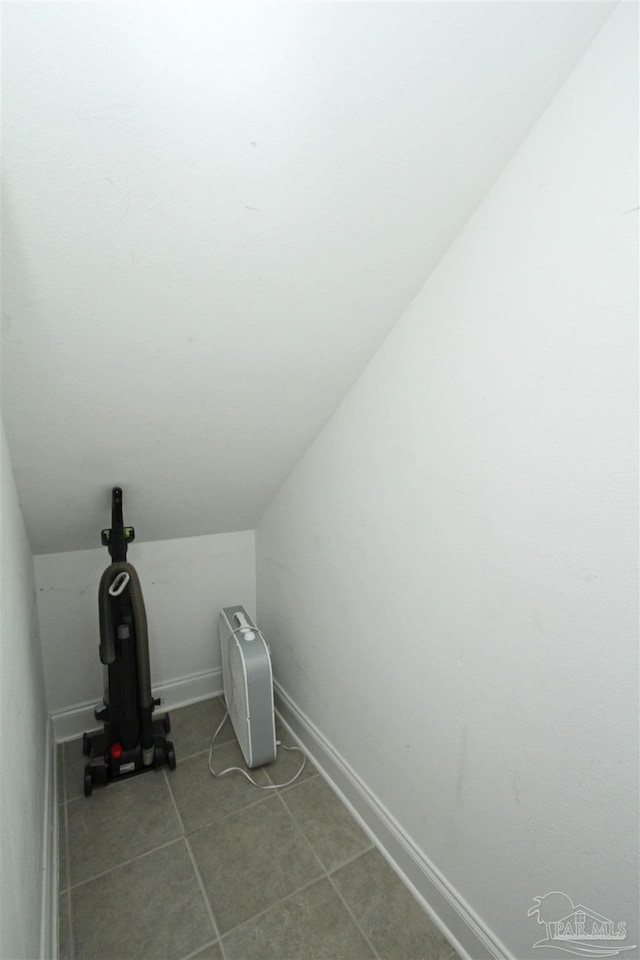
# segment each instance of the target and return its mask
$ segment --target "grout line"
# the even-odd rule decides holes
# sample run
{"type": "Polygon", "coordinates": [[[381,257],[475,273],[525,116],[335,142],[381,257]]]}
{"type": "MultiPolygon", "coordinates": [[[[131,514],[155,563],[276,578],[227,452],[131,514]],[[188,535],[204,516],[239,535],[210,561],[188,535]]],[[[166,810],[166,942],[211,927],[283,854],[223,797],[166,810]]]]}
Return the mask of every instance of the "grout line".
{"type": "Polygon", "coordinates": [[[237,807],[228,813],[220,817],[216,817],[215,819],[202,824],[187,833],[185,828],[185,837],[192,837],[197,833],[214,825],[222,823],[232,817],[259,804],[264,802],[273,796],[277,795],[277,791],[272,791],[264,795],[258,796],[255,800],[237,807]]]}
{"type": "Polygon", "coordinates": [[[221,939],[221,942],[235,932],[245,926],[253,923],[271,911],[281,906],[292,898],[305,891],[326,878],[321,875],[315,877],[278,900],[244,920],[234,926],[224,933],[221,939]]]}
{"type": "Polygon", "coordinates": [[[367,847],[341,862],[327,871],[327,876],[332,876],[341,869],[353,863],[365,854],[377,849],[373,843],[369,843],[367,847]]]}
{"type": "MultiPolygon", "coordinates": [[[[183,835],[182,839],[184,840],[204,901],[216,938],[220,942],[220,932],[199,870],[190,844],[186,834],[184,826],[167,774],[166,770],[162,770],[169,792],[183,835]]],[[[222,942],[220,944],[223,960],[226,960],[226,956],[222,942]]]]}
{"type": "Polygon", "coordinates": [[[75,939],[73,919],[73,913],[71,893],[70,873],[69,850],[66,802],[64,805],[64,813],[65,827],[64,825],[66,856],[67,890],[66,888],[67,902],[66,919],[68,927],[69,956],[70,960],[75,960],[75,939]]]}
{"type": "MultiPolygon", "coordinates": [[[[293,898],[326,879],[331,882],[329,876],[320,864],[322,873],[316,876],[291,892],[279,900],[273,903],[231,928],[222,935],[220,942],[221,948],[224,940],[241,928],[254,922],[270,912],[280,907],[288,901],[293,898]]],[[[362,935],[375,956],[376,960],[380,960],[379,956],[350,909],[347,907],[349,914],[353,918],[358,930],[362,935]]],[[[363,854],[359,854],[352,859],[356,859],[363,854]]],[[[344,903],[343,897],[339,897],[342,903],[344,903]]],[[[331,883],[332,888],[335,889],[333,883],[331,883]]],[[[189,960],[189,958],[184,958],[184,960],[189,960]]]]}
{"type": "Polygon", "coordinates": [[[172,805],[181,831],[182,838],[186,837],[186,834],[183,821],[172,790],[168,778],[166,769],[163,769],[162,774],[164,778],[172,805]]]}
{"type": "MultiPolygon", "coordinates": [[[[224,960],[226,956],[223,940],[241,927],[251,923],[322,880],[327,879],[375,957],[379,960],[379,956],[351,909],[338,889],[329,872],[322,864],[303,828],[298,822],[286,802],[286,792],[321,775],[317,768],[314,774],[287,787],[271,791],[260,791],[254,800],[207,824],[202,825],[188,835],[178,808],[166,769],[162,770],[182,835],[87,879],[71,887],[71,862],[69,854],[69,839],[67,805],[66,750],[63,746],[63,778],[65,841],[67,853],[68,899],[68,917],[70,937],[70,958],[75,960],[75,942],[73,935],[71,896],[72,890],[107,874],[127,864],[142,858],[184,839],[216,938],[201,946],[182,959],[189,960],[208,946],[218,943],[224,960]],[[320,874],[279,900],[233,927],[221,936],[189,839],[200,830],[221,822],[268,799],[271,795],[279,797],[296,831],[302,838],[320,867],[320,874]]],[[[376,845],[372,844],[366,848],[331,869],[331,874],[356,860],[376,845]]],[[[207,755],[206,749],[181,759],[185,760],[207,755]]],[[[235,741],[231,739],[218,746],[222,747],[235,741]]],[[[270,775],[265,771],[266,779],[272,783],[270,775]]]]}
{"type": "MultiPolygon", "coordinates": [[[[310,775],[298,780],[295,782],[286,786],[278,788],[278,793],[281,794],[290,790],[295,789],[312,780],[317,778],[321,774],[317,771],[310,775]]],[[[267,771],[265,771],[270,780],[271,779],[267,771]]]]}
{"type": "MultiPolygon", "coordinates": [[[[321,868],[323,875],[323,879],[327,879],[331,887],[347,911],[348,914],[369,947],[371,949],[376,960],[380,960],[379,955],[366,932],[363,928],[352,910],[338,889],[329,872],[324,866],[302,827],[297,821],[293,813],[288,806],[284,797],[280,797],[294,825],[299,831],[304,838],[321,868]]],[[[369,849],[360,852],[334,868],[333,867],[331,873],[361,856],[369,849]]],[[[354,818],[349,814],[352,820],[354,818]]]]}
{"type": "Polygon", "coordinates": [[[221,944],[219,939],[214,939],[205,944],[204,944],[184,957],[181,958],[181,960],[192,960],[192,958],[197,956],[200,952],[216,944],[217,944],[222,948],[221,944]]]}
{"type": "Polygon", "coordinates": [[[58,941],[56,947],[57,951],[56,956],[60,959],[60,929],[61,915],[67,927],[67,956],[72,958],[71,947],[72,926],[70,917],[71,911],[71,896],[70,889],[61,894],[59,899],[58,922],[59,926],[58,933],[58,941]]]}
{"type": "MultiPolygon", "coordinates": [[[[278,792],[297,786],[312,779],[319,774],[314,766],[315,773],[305,777],[298,779],[303,770],[307,768],[307,764],[311,764],[310,758],[305,750],[298,746],[291,747],[285,746],[282,742],[277,740],[277,745],[280,745],[285,751],[299,751],[304,759],[304,763],[300,768],[298,773],[292,783],[288,783],[280,786],[276,785],[268,769],[264,770],[267,778],[278,792]]],[[[273,763],[277,763],[277,746],[276,749],[276,759],[273,763]]],[[[267,768],[274,764],[266,764],[267,768]]]]}
{"type": "MultiPolygon", "coordinates": [[[[178,762],[186,762],[204,754],[208,754],[210,750],[210,745],[205,748],[184,756],[181,755],[177,758],[178,762]]],[[[236,742],[235,738],[234,738],[220,742],[217,742],[214,748],[214,752],[236,742]]]]}
{"type": "Polygon", "coordinates": [[[351,908],[338,888],[331,875],[327,873],[327,879],[335,893],[344,906],[355,925],[372,951],[376,960],[380,960],[380,957],[372,942],[361,924],[351,908]]]}
{"type": "Polygon", "coordinates": [[[477,942],[470,950],[478,949],[500,960],[511,960],[507,949],[428,857],[416,844],[379,799],[317,727],[280,686],[276,694],[280,705],[276,712],[280,719],[292,732],[296,741],[303,744],[323,777],[395,873],[429,920],[433,923],[455,954],[455,960],[471,960],[471,954],[462,943],[472,938],[477,942]],[[447,918],[446,923],[432,904],[434,896],[440,910],[447,918]],[[460,931],[460,922],[466,928],[460,931]]]}
{"type": "Polygon", "coordinates": [[[73,910],[71,892],[71,866],[68,821],[67,780],[67,754],[66,745],[63,745],[62,754],[63,761],[62,765],[63,781],[64,815],[64,834],[66,869],[67,892],[68,896],[67,909],[68,936],[69,948],[69,956],[70,960],[76,960],[75,930],[73,920],[73,910]]]}
{"type": "Polygon", "coordinates": [[[283,805],[295,829],[302,837],[319,866],[323,876],[327,877],[327,872],[306,833],[298,822],[293,813],[286,803],[284,796],[278,791],[278,797],[283,805]]]}
{"type": "Polygon", "coordinates": [[[167,847],[177,842],[183,838],[179,836],[168,841],[153,848],[126,860],[122,861],[110,868],[70,886],[69,891],[74,890],[95,880],[101,878],[122,867],[133,863],[167,847]]]}
{"type": "Polygon", "coordinates": [[[197,828],[189,832],[188,836],[192,836],[200,830],[213,825],[221,823],[238,814],[256,806],[261,803],[276,795],[276,791],[261,795],[254,800],[246,804],[237,807],[229,813],[197,828]]]}
{"type": "MultiPolygon", "coordinates": [[[[232,933],[247,924],[253,922],[276,907],[284,903],[292,897],[302,892],[324,878],[322,865],[320,864],[321,874],[316,876],[290,893],[232,927],[218,938],[223,955],[224,960],[226,960],[226,955],[224,951],[224,939],[232,933]]],[[[274,793],[264,797],[261,797],[255,802],[246,806],[233,811],[224,817],[213,822],[217,824],[230,817],[235,816],[240,812],[244,813],[245,810],[267,800],[271,799],[275,800],[280,798],[278,793],[274,791],[274,793]]],[[[296,823],[285,804],[286,810],[293,822],[295,829],[299,832],[306,843],[310,847],[309,842],[303,832],[296,823]]],[[[192,861],[198,877],[200,877],[199,872],[192,856],[192,861]]],[[[191,848],[188,842],[188,838],[185,834],[185,840],[191,853],[191,848]]],[[[204,945],[194,952],[197,954],[200,950],[204,949],[204,945]]],[[[217,925],[214,921],[214,929],[218,930],[217,925]]],[[[317,860],[314,851],[310,848],[315,858],[317,860]]],[[[205,899],[208,904],[208,899],[205,894],[205,899]]]]}

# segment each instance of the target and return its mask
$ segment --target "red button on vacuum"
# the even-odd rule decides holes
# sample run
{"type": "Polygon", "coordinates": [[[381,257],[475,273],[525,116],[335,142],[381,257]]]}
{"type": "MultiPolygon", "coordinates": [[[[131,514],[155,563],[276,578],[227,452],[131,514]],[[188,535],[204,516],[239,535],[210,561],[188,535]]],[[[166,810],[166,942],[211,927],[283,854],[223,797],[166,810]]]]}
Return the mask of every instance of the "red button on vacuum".
{"type": "Polygon", "coordinates": [[[119,743],[114,743],[111,748],[111,753],[112,759],[117,760],[121,758],[123,754],[123,746],[119,743]]]}

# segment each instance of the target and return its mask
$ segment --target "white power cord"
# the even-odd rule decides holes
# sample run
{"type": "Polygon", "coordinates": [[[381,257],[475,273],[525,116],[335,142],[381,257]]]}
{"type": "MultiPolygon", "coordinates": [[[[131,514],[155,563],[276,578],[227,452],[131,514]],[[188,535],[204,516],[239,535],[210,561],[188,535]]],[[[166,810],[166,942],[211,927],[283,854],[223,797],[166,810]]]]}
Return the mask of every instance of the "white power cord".
{"type": "Polygon", "coordinates": [[[255,786],[261,789],[275,789],[285,787],[293,783],[300,775],[305,767],[306,759],[303,751],[297,747],[288,747],[281,743],[281,741],[276,741],[276,745],[282,747],[282,749],[293,752],[296,751],[301,753],[303,758],[301,766],[293,777],[289,780],[283,783],[277,784],[261,784],[255,781],[243,768],[235,766],[227,768],[223,771],[217,772],[213,769],[212,762],[213,749],[217,737],[228,716],[228,710],[226,710],[221,722],[213,735],[210,748],[208,762],[209,770],[214,777],[220,778],[234,771],[240,772],[247,780],[255,786]]]}

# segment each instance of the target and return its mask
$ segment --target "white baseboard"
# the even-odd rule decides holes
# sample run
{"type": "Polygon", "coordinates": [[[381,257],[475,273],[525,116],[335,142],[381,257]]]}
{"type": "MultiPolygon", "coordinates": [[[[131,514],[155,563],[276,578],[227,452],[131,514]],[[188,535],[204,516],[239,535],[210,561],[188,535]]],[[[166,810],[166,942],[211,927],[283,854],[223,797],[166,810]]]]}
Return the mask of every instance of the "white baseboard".
{"type": "MultiPolygon", "coordinates": [[[[162,701],[159,713],[222,694],[222,668],[217,669],[153,685],[153,693],[155,697],[160,697],[162,701]]],[[[81,736],[83,732],[95,729],[97,725],[94,715],[94,710],[99,704],[94,700],[59,711],[54,712],[50,715],[53,726],[54,741],[59,742],[76,739],[81,736]]]]}
{"type": "Polygon", "coordinates": [[[219,695],[223,693],[222,668],[217,669],[177,679],[161,684],[154,685],[154,695],[162,699],[162,710],[174,709],[219,695]]]}
{"type": "Polygon", "coordinates": [[[340,796],[393,868],[461,956],[468,960],[514,960],[504,946],[430,860],[416,845],[391,814],[358,776],[353,769],[276,681],[274,687],[277,712],[315,764],[340,796]]]}
{"type": "MultiPolygon", "coordinates": [[[[40,955],[43,960],[58,960],[59,893],[58,798],[57,743],[78,738],[83,732],[96,728],[94,710],[98,704],[94,701],[52,713],[48,719],[46,734],[43,839],[40,955]]],[[[222,672],[220,668],[154,686],[153,693],[162,700],[161,710],[167,711],[222,694],[222,672]]]]}
{"type": "Polygon", "coordinates": [[[45,744],[44,806],[42,852],[42,879],[40,945],[40,957],[44,959],[58,960],[58,865],[59,861],[58,844],[57,761],[52,721],[48,718],[46,727],[45,744]]]}
{"type": "MultiPolygon", "coordinates": [[[[504,946],[408,835],[347,762],[276,681],[274,687],[277,712],[315,764],[336,791],[399,876],[416,897],[460,955],[467,960],[514,960],[504,946]]],[[[77,738],[96,726],[93,712],[97,703],[91,702],[52,714],[47,732],[47,757],[45,799],[45,829],[44,833],[41,956],[57,958],[57,915],[58,911],[57,852],[56,742],[77,738]]],[[[162,698],[162,709],[169,710],[222,694],[222,672],[218,669],[153,686],[155,695],[162,698]]]]}

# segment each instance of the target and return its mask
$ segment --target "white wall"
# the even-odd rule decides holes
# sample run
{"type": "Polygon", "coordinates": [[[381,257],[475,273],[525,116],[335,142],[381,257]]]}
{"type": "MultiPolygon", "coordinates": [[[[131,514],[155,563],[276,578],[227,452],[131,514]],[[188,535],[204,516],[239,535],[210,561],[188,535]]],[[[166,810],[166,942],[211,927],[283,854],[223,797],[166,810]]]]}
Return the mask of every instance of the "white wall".
{"type": "Polygon", "coordinates": [[[1,507],[0,569],[1,573],[0,692],[0,956],[8,960],[40,956],[41,909],[44,839],[46,747],[46,711],[41,653],[38,635],[32,555],[17,495],[3,427],[0,421],[1,507]]]}
{"type": "Polygon", "coordinates": [[[213,3],[168,0],[158,3],[3,3],[3,127],[5,423],[28,530],[35,553],[91,548],[103,489],[122,484],[139,526],[159,540],[250,529],[364,366],[610,12],[610,3],[213,3]]]}
{"type": "MultiPolygon", "coordinates": [[[[243,603],[251,614],[255,614],[255,547],[253,530],[235,533],[153,542],[134,541],[129,547],[127,559],[135,566],[140,577],[148,620],[152,684],[159,684],[220,669],[220,660],[217,617],[221,606],[243,603]]],[[[103,671],[98,654],[99,633],[97,600],[99,580],[110,559],[106,547],[89,550],[42,555],[34,557],[49,712],[55,713],[102,697],[103,671]]],[[[135,515],[127,517],[125,509],[125,520],[135,525],[135,515]]]]}
{"type": "Polygon", "coordinates": [[[637,378],[637,6],[619,7],[264,515],[257,530],[258,615],[274,651],[276,676],[288,693],[515,957],[529,957],[542,929],[526,913],[534,897],[556,889],[614,920],[625,920],[637,945],[637,561],[636,412],[637,378]]]}

